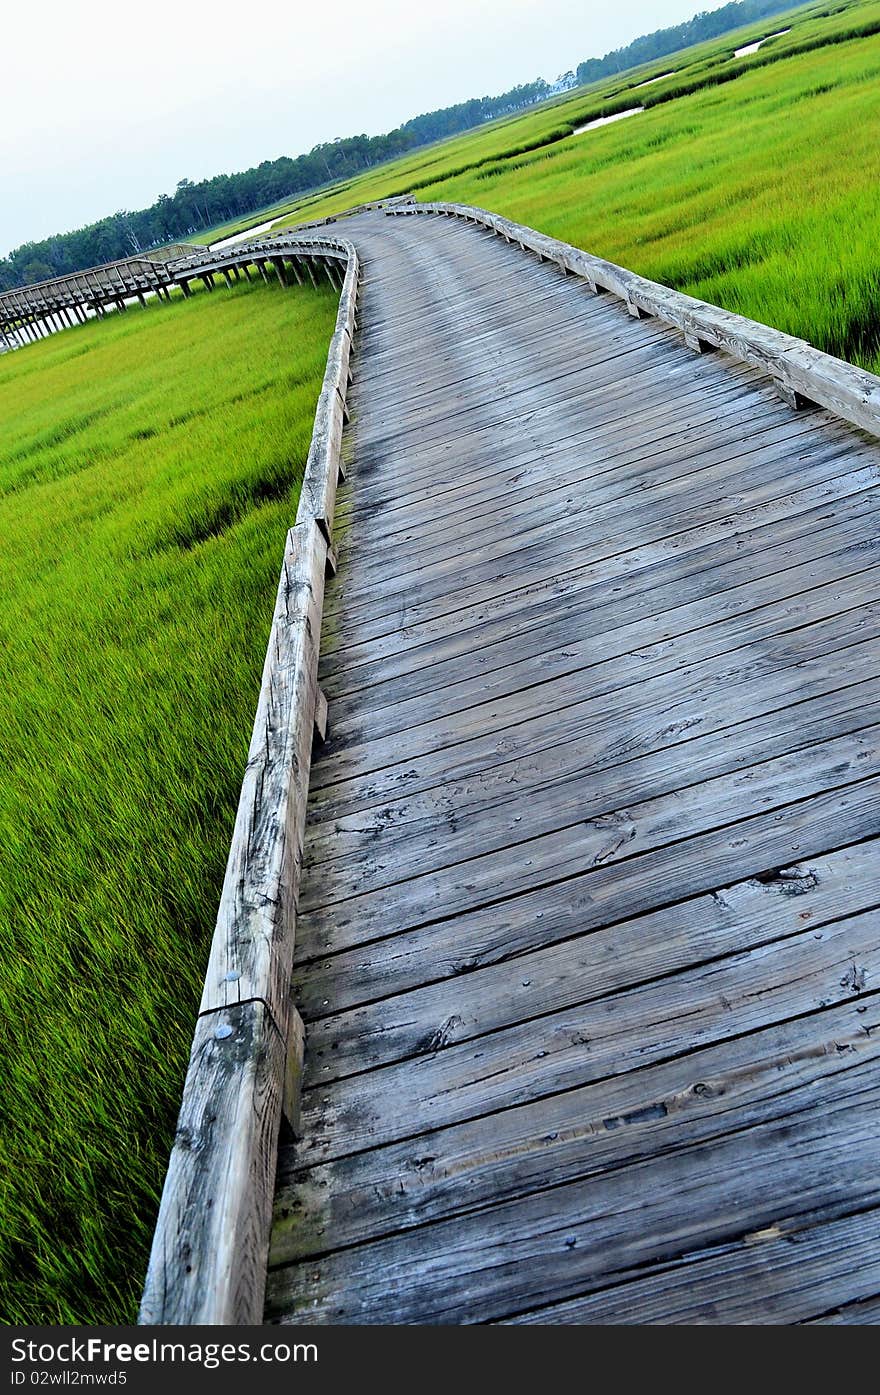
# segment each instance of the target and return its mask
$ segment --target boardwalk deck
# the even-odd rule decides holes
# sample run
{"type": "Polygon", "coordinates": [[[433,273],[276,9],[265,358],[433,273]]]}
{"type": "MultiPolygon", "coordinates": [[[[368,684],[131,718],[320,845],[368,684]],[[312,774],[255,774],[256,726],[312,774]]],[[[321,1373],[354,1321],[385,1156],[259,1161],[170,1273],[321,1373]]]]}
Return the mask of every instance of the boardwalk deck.
{"type": "Polygon", "coordinates": [[[341,567],[327,589],[321,682],[329,700],[328,740],[313,762],[293,993],[307,1027],[300,1141],[281,1147],[266,1315],[273,1322],[876,1322],[880,1277],[880,999],[880,842],[880,557],[876,521],[880,444],[817,408],[793,412],[758,373],[721,355],[695,355],[674,332],[473,227],[434,219],[369,215],[345,223],[365,267],[347,487],[337,504],[341,567]]]}

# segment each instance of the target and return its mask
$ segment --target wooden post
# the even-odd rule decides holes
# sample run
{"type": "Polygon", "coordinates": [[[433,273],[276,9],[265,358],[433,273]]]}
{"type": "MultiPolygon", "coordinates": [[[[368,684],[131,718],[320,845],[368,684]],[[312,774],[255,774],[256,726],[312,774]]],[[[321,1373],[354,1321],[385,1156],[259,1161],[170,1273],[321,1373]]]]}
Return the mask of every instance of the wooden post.
{"type": "Polygon", "coordinates": [[[780,378],[774,378],[774,385],[781,399],[795,411],[800,411],[816,405],[814,401],[804,395],[792,386],[780,378]]]}
{"type": "Polygon", "coordinates": [[[709,353],[715,351],[715,346],[708,341],[692,331],[685,329],[684,336],[686,345],[693,351],[699,354],[709,353]]]}
{"type": "Polygon", "coordinates": [[[283,268],[283,259],[279,258],[274,258],[272,262],[276,272],[279,283],[283,287],[287,287],[287,282],[283,268]]]}
{"type": "Polygon", "coordinates": [[[286,1067],[282,1095],[282,1114],[293,1136],[298,1138],[300,1130],[300,1109],[305,1039],[305,1031],[302,1019],[291,998],[286,1067]]]}

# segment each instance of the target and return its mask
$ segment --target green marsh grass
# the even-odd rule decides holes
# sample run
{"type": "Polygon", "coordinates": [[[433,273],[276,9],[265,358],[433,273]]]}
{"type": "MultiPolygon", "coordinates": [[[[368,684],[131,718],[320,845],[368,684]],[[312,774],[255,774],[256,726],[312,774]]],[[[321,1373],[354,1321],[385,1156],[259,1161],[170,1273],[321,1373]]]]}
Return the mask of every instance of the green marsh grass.
{"type": "Polygon", "coordinates": [[[508,119],[422,151],[296,204],[284,222],[336,213],[355,203],[409,191],[424,201],[447,200],[475,204],[509,216],[669,285],[804,338],[819,348],[877,371],[880,367],[880,199],[880,0],[808,6],[576,92],[520,117],[508,119]],[[648,109],[623,122],[577,135],[559,135],[599,115],[645,102],[648,109]],[[730,61],[735,47],[790,24],[792,30],[745,59],[730,61]],[[634,93],[634,84],[674,68],[674,78],[634,93]]]}
{"type": "Polygon", "coordinates": [[[116,1323],[134,1318],[170,1144],[252,723],[286,532],[292,521],[336,307],[331,292],[242,286],[108,318],[0,358],[0,651],[3,655],[0,737],[0,888],[3,1138],[0,1166],[0,1287],[6,1323],[116,1323]]]}

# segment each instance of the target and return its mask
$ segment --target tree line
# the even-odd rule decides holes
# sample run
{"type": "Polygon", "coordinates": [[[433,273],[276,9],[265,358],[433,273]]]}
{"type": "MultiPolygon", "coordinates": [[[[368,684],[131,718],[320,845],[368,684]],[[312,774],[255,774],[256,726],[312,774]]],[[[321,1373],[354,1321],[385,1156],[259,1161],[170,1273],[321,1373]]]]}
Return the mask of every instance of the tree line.
{"type": "MultiPolygon", "coordinates": [[[[425,144],[469,130],[489,120],[515,113],[547,98],[555,89],[540,77],[494,97],[483,96],[417,116],[388,133],[370,138],[364,134],[321,144],[299,157],[284,156],[238,173],[223,174],[195,183],[183,178],[172,195],[162,194],[151,207],[138,211],[120,211],[82,228],[24,244],[0,261],[0,291],[51,278],[123,258],[252,214],[290,198],[307,194],[336,181],[352,177],[425,144]]],[[[622,71],[786,8],[791,0],[735,0],[719,10],[699,13],[687,22],[640,37],[627,46],[578,65],[576,79],[582,84],[622,71]]]]}
{"type": "Polygon", "coordinates": [[[172,195],[162,194],[151,207],[136,212],[120,211],[86,227],[22,245],[0,262],[0,291],[127,257],[248,215],[292,197],[307,194],[333,182],[352,177],[415,148],[531,106],[549,94],[549,85],[541,78],[493,97],[476,98],[413,118],[387,134],[371,137],[360,135],[324,143],[295,158],[284,156],[238,173],[221,175],[196,183],[183,178],[172,195]]]}
{"type": "Polygon", "coordinates": [[[600,58],[591,58],[578,65],[576,75],[579,84],[584,85],[646,63],[716,37],[747,24],[792,7],[792,0],[732,0],[718,9],[700,12],[683,23],[655,31],[639,38],[624,47],[612,51],[600,58]]]}

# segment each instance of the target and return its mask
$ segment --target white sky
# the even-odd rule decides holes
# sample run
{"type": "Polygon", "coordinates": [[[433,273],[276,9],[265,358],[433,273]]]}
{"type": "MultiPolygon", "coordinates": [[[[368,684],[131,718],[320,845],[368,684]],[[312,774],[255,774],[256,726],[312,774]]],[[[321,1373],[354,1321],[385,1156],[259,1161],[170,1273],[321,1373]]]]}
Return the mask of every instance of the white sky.
{"type": "Polygon", "coordinates": [[[473,96],[488,95],[540,76],[548,78],[658,27],[683,20],[702,8],[717,8],[719,0],[450,0],[428,8],[414,0],[343,0],[305,5],[299,0],[216,0],[45,0],[40,4],[3,7],[3,77],[0,83],[0,256],[22,242],[85,224],[121,208],[145,207],[185,177],[195,180],[308,150],[321,141],[363,132],[380,133],[419,113],[473,96]]]}

